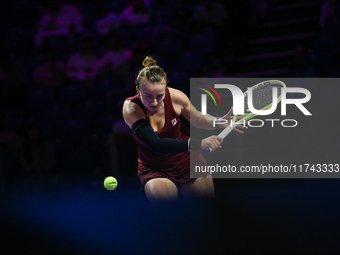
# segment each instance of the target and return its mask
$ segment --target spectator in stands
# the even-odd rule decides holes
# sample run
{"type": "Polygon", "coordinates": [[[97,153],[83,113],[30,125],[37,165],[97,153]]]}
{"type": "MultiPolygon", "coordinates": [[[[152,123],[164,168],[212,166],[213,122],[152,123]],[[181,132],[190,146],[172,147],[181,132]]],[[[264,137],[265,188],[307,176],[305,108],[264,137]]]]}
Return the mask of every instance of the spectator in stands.
{"type": "Polygon", "coordinates": [[[209,27],[214,27],[212,28],[221,27],[225,27],[226,21],[226,11],[224,5],[217,2],[206,0],[201,0],[201,3],[195,6],[193,13],[193,20],[195,23],[195,28],[198,30],[203,30],[209,27]]]}
{"type": "Polygon", "coordinates": [[[29,123],[25,134],[23,147],[24,147],[25,170],[28,174],[31,179],[37,179],[50,176],[55,172],[55,154],[53,146],[51,143],[49,143],[45,136],[42,128],[39,124],[35,122],[29,123]]]}
{"type": "Polygon", "coordinates": [[[110,77],[114,76],[119,78],[123,85],[126,84],[126,78],[128,75],[132,53],[129,49],[125,48],[122,36],[118,34],[111,34],[109,44],[110,46],[110,50],[104,54],[104,56],[100,59],[99,64],[99,70],[102,77],[110,77]]]}
{"type": "Polygon", "coordinates": [[[98,20],[96,23],[96,27],[99,35],[107,34],[111,31],[120,27],[125,26],[133,26],[147,24],[149,21],[151,16],[150,3],[146,0],[130,0],[128,7],[119,14],[111,13],[102,19],[98,20]]]}
{"type": "Polygon", "coordinates": [[[33,79],[33,80],[36,85],[53,86],[59,85],[59,84],[65,80],[67,76],[66,69],[66,64],[61,61],[58,61],[55,50],[53,47],[47,47],[43,49],[43,50],[45,62],[39,66],[34,70],[33,79]]]}
{"type": "Polygon", "coordinates": [[[46,36],[61,35],[66,35],[72,40],[74,34],[79,32],[83,30],[83,18],[81,12],[74,5],[62,3],[60,0],[49,0],[46,5],[45,13],[44,13],[39,22],[38,30],[35,39],[35,45],[40,47],[42,38],[46,36]]]}
{"type": "Polygon", "coordinates": [[[129,1],[129,5],[120,15],[121,19],[128,25],[137,25],[144,24],[148,23],[148,22],[150,18],[150,11],[145,1],[141,0],[131,0],[129,1]]]}
{"type": "Polygon", "coordinates": [[[75,53],[70,55],[67,66],[67,73],[70,78],[76,81],[83,81],[89,84],[94,81],[97,76],[97,61],[98,61],[97,57],[93,52],[93,40],[91,36],[85,35],[81,42],[79,51],[75,53]]]}

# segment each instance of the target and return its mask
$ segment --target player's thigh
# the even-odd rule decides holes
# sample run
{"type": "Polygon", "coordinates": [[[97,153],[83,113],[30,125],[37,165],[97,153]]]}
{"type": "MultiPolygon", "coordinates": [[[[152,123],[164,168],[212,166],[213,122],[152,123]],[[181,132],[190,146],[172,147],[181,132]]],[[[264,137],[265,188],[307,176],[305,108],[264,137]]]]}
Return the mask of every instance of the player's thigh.
{"type": "Polygon", "coordinates": [[[172,200],[173,200],[177,199],[178,195],[178,190],[175,184],[170,180],[166,178],[155,178],[148,181],[147,182],[144,187],[144,190],[148,199],[151,201],[172,200]]]}
{"type": "Polygon", "coordinates": [[[180,190],[183,196],[186,197],[213,197],[214,195],[214,186],[213,179],[211,175],[209,175],[205,177],[201,177],[197,178],[194,182],[192,182],[180,186],[180,190]]]}

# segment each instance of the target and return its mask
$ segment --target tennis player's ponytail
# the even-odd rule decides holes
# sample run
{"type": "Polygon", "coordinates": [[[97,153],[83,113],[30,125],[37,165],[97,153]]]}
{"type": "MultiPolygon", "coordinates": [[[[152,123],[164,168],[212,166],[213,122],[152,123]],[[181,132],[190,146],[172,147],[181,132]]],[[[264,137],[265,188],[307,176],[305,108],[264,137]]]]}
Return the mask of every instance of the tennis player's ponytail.
{"type": "Polygon", "coordinates": [[[148,82],[153,83],[159,83],[163,81],[167,84],[167,76],[163,69],[157,65],[157,61],[152,57],[150,56],[146,56],[142,63],[144,67],[138,73],[135,82],[138,88],[140,87],[141,81],[146,78],[148,82]]]}
{"type": "Polygon", "coordinates": [[[146,56],[146,57],[143,61],[143,63],[142,63],[144,67],[157,66],[157,61],[150,56],[146,56]]]}

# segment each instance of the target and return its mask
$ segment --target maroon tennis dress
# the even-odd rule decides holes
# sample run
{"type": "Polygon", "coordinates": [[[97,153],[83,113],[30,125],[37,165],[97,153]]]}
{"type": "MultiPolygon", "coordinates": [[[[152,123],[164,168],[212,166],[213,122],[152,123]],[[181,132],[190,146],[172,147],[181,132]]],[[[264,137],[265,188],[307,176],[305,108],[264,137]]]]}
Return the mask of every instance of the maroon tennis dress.
{"type": "MultiPolygon", "coordinates": [[[[195,180],[190,178],[190,152],[186,152],[170,155],[161,155],[154,153],[145,146],[134,133],[130,130],[132,135],[136,141],[138,149],[138,175],[143,186],[143,188],[148,180],[155,178],[167,178],[171,180],[176,184],[185,184],[195,180]]],[[[161,131],[155,131],[160,138],[189,139],[190,137],[189,133],[174,110],[170,95],[169,89],[167,87],[164,101],[165,109],[165,125],[161,131]]],[[[206,161],[203,157],[200,150],[192,152],[192,160],[194,159],[194,164],[204,166],[206,165],[206,161]]],[[[149,122],[149,118],[145,108],[138,95],[126,99],[139,105],[144,112],[147,122],[149,122]]]]}

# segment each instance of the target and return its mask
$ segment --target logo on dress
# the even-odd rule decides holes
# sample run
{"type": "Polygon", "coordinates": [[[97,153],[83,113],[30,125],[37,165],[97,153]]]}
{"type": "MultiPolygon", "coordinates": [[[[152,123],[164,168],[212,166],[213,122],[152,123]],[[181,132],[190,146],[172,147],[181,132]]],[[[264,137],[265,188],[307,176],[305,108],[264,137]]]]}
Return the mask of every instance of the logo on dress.
{"type": "Polygon", "coordinates": [[[174,119],[173,118],[171,122],[173,126],[177,124],[177,119],[175,118],[174,119]]]}

